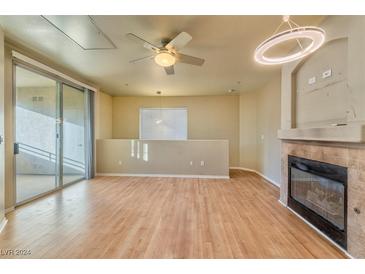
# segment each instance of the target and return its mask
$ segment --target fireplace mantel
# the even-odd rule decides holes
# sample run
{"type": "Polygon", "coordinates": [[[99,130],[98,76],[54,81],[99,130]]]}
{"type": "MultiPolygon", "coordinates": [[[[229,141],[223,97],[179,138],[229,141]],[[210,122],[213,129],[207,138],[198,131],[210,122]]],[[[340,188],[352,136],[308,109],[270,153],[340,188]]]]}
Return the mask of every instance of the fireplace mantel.
{"type": "Polygon", "coordinates": [[[304,140],[312,141],[333,142],[356,143],[365,143],[365,124],[350,124],[352,125],[336,126],[321,127],[313,128],[303,128],[281,129],[278,132],[278,138],[284,140],[299,140],[306,141],[304,140]]]}

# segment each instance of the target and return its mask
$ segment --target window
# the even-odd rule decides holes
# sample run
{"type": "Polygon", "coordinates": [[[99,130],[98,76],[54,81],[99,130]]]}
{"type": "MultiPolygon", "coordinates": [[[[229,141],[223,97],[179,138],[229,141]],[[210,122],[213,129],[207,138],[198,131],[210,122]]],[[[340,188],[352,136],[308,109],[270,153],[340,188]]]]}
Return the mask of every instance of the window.
{"type": "Polygon", "coordinates": [[[187,108],[140,108],[140,139],[161,140],[187,140],[187,108]]]}

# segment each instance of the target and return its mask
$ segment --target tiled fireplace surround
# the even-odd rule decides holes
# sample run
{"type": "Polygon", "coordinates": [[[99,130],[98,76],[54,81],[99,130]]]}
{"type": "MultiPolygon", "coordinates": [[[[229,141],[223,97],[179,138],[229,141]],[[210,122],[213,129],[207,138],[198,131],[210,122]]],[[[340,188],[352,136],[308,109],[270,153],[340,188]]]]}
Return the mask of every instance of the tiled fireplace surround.
{"type": "Polygon", "coordinates": [[[356,258],[365,258],[365,145],[360,145],[341,143],[320,142],[300,141],[282,141],[282,179],[280,193],[280,201],[287,206],[288,198],[288,155],[291,155],[308,159],[315,160],[332,164],[343,166],[348,168],[348,201],[347,224],[347,252],[352,256],[356,258]],[[355,212],[354,208],[360,209],[360,214],[355,212]]]}

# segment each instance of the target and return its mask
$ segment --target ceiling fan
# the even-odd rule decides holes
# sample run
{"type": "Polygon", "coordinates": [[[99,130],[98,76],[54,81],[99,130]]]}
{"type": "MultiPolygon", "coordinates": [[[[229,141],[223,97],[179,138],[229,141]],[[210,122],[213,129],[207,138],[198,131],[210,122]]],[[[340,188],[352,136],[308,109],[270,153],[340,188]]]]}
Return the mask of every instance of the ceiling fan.
{"type": "Polygon", "coordinates": [[[130,63],[136,63],[154,58],[154,61],[160,66],[164,67],[165,71],[167,75],[171,75],[175,74],[174,69],[174,65],[177,63],[182,63],[199,66],[202,66],[205,60],[204,59],[182,54],[179,51],[191,41],[192,36],[185,32],[180,32],[176,37],[171,40],[165,40],[165,39],[161,41],[162,46],[158,47],[132,33],[128,33],[127,37],[141,44],[145,48],[150,51],[154,52],[154,54],[144,57],[136,59],[130,61],[130,63]]]}

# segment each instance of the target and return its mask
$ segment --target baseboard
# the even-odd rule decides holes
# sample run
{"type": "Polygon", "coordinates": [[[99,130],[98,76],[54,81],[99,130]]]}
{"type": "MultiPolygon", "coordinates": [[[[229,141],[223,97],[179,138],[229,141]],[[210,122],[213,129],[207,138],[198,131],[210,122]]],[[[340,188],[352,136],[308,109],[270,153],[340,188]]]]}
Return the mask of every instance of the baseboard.
{"type": "Polygon", "coordinates": [[[96,173],[96,176],[112,176],[127,177],[125,176],[132,177],[164,177],[183,178],[190,178],[209,179],[227,179],[231,178],[228,176],[208,175],[190,175],[170,174],[143,174],[123,173],[96,173]]]}
{"type": "Polygon", "coordinates": [[[274,185],[275,186],[279,188],[280,188],[280,184],[269,178],[263,174],[256,170],[242,167],[230,167],[230,169],[235,169],[242,170],[255,173],[263,178],[267,181],[274,185]]]}
{"type": "Polygon", "coordinates": [[[278,201],[282,206],[287,208],[287,206],[288,205],[284,204],[284,201],[283,203],[280,199],[278,201]]]}
{"type": "Polygon", "coordinates": [[[2,221],[0,223],[0,234],[2,232],[6,225],[8,221],[7,218],[4,217],[2,221]]]}
{"type": "Polygon", "coordinates": [[[229,167],[229,169],[235,169],[247,171],[251,172],[258,173],[256,170],[242,167],[229,167]]]}
{"type": "Polygon", "coordinates": [[[15,210],[15,207],[13,206],[5,209],[5,214],[6,214],[15,210]]]}
{"type": "Polygon", "coordinates": [[[279,200],[279,202],[283,205],[295,215],[299,218],[314,230],[320,235],[330,242],[345,254],[348,258],[355,259],[355,258],[344,249],[335,242],[325,234],[304,218],[292,209],[289,207],[285,205],[279,200]]]}
{"type": "Polygon", "coordinates": [[[266,176],[259,172],[255,172],[266,180],[268,181],[275,186],[279,188],[280,188],[280,184],[266,176]]]}

